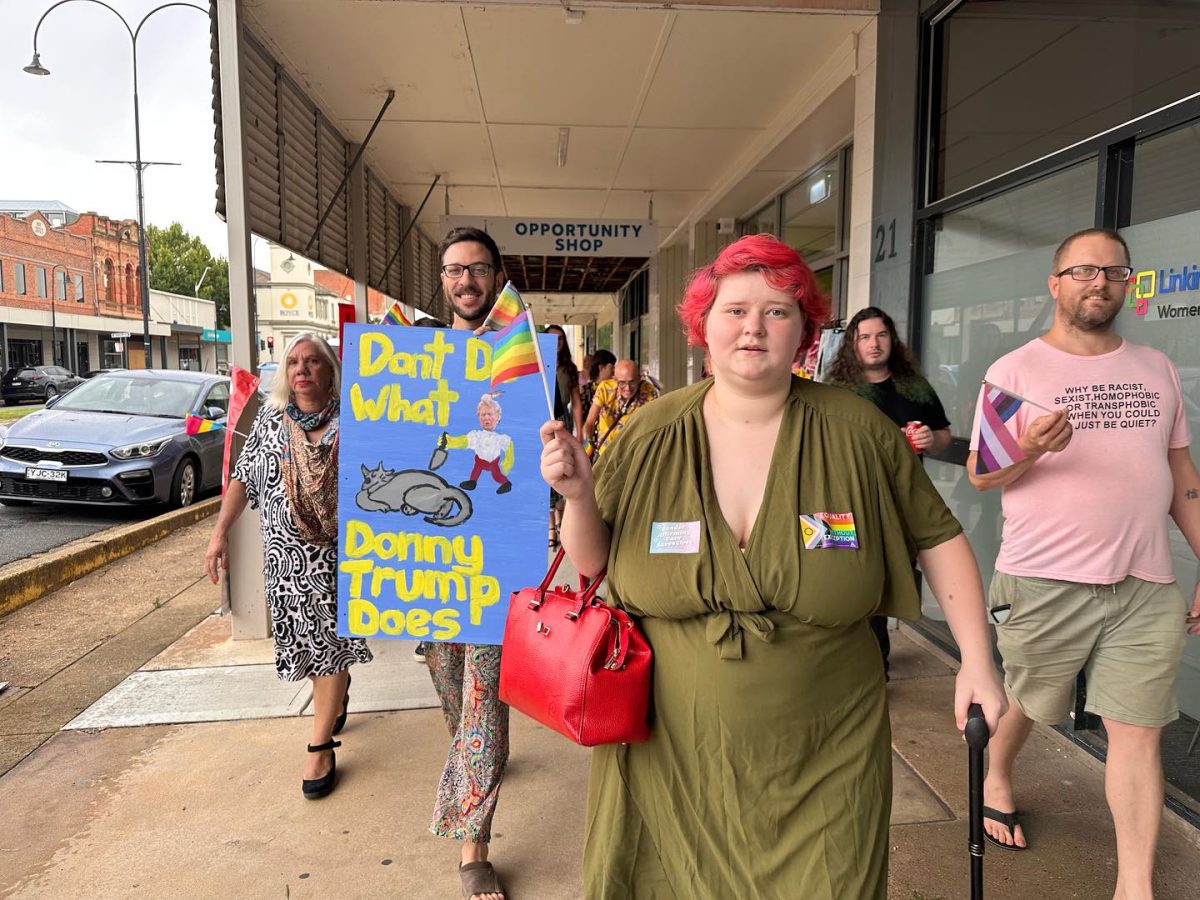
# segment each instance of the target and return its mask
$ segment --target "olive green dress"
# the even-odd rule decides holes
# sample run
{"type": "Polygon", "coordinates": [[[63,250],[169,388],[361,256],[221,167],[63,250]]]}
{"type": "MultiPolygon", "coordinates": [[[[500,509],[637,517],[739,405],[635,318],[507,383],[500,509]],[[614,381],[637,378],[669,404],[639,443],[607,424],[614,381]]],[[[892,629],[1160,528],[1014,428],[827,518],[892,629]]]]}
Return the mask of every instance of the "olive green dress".
{"type": "Polygon", "coordinates": [[[654,652],[653,729],[649,743],[600,747],[594,752],[589,789],[583,887],[588,898],[858,900],[885,898],[891,789],[890,736],[881,659],[867,620],[873,613],[914,618],[921,612],[910,565],[916,551],[938,545],[961,532],[902,435],[871,403],[845,390],[794,377],[761,507],[745,550],[739,548],[718,506],[701,406],[711,380],[675,392],[640,409],[596,472],[599,508],[613,535],[608,578],[611,599],[637,614],[654,652]],[[676,527],[672,541],[652,536],[654,523],[700,523],[676,527]],[[828,514],[850,514],[835,539],[828,514]]]}

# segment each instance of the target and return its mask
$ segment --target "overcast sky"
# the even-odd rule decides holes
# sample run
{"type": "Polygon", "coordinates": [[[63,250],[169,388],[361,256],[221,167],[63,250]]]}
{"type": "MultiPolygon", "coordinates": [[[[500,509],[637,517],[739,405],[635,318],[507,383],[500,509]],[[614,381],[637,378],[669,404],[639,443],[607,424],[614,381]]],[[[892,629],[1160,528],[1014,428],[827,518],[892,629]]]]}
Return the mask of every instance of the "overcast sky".
{"type": "MultiPolygon", "coordinates": [[[[58,200],[81,212],[92,210],[116,218],[136,218],[136,193],[133,167],[96,164],[96,160],[134,158],[131,41],[114,14],[94,3],[76,0],[58,8],[43,21],[37,44],[42,64],[53,73],[40,78],[21,71],[31,61],[34,25],[55,0],[0,0],[0,198],[15,200],[58,200]]],[[[146,221],[162,227],[178,220],[190,232],[199,236],[217,256],[227,256],[225,224],[214,214],[214,137],[208,19],[198,11],[175,7],[154,14],[138,37],[138,56],[143,160],[178,162],[181,166],[152,166],[145,171],[146,221]]],[[[164,0],[106,0],[136,28],[139,19],[164,0]]],[[[195,0],[197,5],[207,8],[207,0],[195,0]]],[[[255,246],[256,261],[263,248],[255,246]]]]}

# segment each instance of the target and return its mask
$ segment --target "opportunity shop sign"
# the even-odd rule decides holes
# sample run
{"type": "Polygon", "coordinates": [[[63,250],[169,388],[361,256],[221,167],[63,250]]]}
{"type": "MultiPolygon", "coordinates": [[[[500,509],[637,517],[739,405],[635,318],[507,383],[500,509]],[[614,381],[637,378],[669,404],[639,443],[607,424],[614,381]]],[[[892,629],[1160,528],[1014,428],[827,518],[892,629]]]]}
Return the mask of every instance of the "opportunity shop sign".
{"type": "Polygon", "coordinates": [[[446,216],[441,219],[442,234],[456,227],[472,227],[484,229],[497,243],[503,255],[542,256],[647,257],[654,254],[657,244],[657,228],[653,220],[599,219],[549,219],[514,217],[478,217],[446,216]]]}

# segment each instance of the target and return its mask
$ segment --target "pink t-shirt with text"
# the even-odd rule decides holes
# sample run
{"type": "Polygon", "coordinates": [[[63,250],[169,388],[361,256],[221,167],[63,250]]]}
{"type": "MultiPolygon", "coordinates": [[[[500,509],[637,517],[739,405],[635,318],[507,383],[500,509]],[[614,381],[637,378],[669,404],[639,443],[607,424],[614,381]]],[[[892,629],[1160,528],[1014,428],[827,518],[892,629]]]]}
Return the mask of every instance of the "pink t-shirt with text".
{"type": "MultiPolygon", "coordinates": [[[[1166,451],[1191,444],[1178,373],[1168,357],[1153,348],[1124,342],[1113,352],[1096,356],[1077,356],[1061,351],[1038,338],[1000,358],[987,370],[987,382],[1053,410],[1066,409],[1074,431],[1069,445],[1060,453],[1045,453],[1031,468],[1002,492],[1004,528],[996,570],[1019,576],[1046,578],[1088,584],[1113,584],[1130,575],[1153,583],[1175,582],[1169,547],[1167,521],[1173,487],[1166,451]]],[[[1047,412],[1026,402],[1006,424],[1016,437],[1047,412]]],[[[974,422],[971,450],[978,450],[981,394],[974,422]]]]}

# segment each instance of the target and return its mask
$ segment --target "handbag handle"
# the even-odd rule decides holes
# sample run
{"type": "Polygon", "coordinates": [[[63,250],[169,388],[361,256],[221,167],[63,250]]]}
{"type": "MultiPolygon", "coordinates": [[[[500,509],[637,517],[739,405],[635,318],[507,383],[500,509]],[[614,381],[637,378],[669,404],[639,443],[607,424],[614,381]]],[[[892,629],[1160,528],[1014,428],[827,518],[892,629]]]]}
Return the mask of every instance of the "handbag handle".
{"type": "MultiPolygon", "coordinates": [[[[584,575],[580,574],[581,589],[580,598],[581,604],[580,609],[588,605],[595,598],[595,594],[606,574],[606,567],[603,567],[589,583],[584,575]]],[[[565,550],[560,547],[543,580],[539,586],[538,591],[543,600],[565,556],[565,550]]]]}

